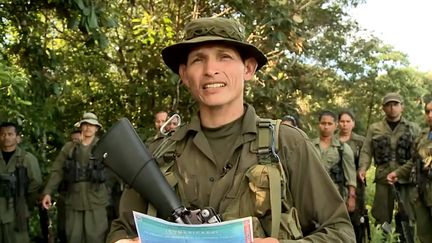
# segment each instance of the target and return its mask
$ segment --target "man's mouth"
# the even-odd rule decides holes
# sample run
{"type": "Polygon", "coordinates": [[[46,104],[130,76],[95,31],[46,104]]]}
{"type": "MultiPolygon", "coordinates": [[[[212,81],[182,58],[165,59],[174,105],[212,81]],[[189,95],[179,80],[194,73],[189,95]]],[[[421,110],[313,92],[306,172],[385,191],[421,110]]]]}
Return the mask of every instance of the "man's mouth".
{"type": "Polygon", "coordinates": [[[224,87],[227,85],[223,83],[212,83],[204,85],[203,89],[215,88],[219,88],[224,87]]]}

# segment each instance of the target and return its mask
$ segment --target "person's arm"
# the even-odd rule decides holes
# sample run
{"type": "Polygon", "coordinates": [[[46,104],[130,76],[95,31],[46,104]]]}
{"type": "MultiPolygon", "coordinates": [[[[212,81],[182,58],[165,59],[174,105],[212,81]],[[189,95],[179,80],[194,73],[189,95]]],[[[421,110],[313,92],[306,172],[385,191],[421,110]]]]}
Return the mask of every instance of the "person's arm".
{"type": "MultiPolygon", "coordinates": [[[[355,235],[348,216],[345,204],[339,194],[330,178],[322,165],[318,156],[312,145],[306,137],[298,131],[286,133],[285,129],[281,127],[280,136],[280,154],[282,162],[287,168],[288,185],[292,195],[294,206],[297,210],[304,237],[301,241],[322,243],[355,242],[355,235]]],[[[281,242],[297,242],[293,240],[278,240],[281,242]]]]}
{"type": "Polygon", "coordinates": [[[343,159],[343,168],[345,179],[345,186],[347,187],[348,191],[348,195],[346,205],[347,203],[347,208],[349,212],[353,212],[355,209],[356,196],[355,189],[357,186],[356,170],[355,167],[354,156],[353,152],[351,148],[348,144],[344,143],[343,146],[344,146],[343,159]]]}
{"type": "Polygon", "coordinates": [[[138,236],[135,225],[132,211],[147,212],[147,204],[138,193],[134,190],[130,188],[126,188],[123,193],[120,200],[119,211],[119,218],[113,221],[111,225],[110,231],[107,237],[107,243],[112,243],[117,242],[121,240],[135,240],[138,236]]]}
{"type": "Polygon", "coordinates": [[[368,129],[367,134],[360,152],[359,165],[358,175],[361,180],[363,181],[365,180],[366,172],[370,167],[372,162],[372,155],[373,151],[372,144],[372,139],[373,131],[372,127],[368,129]]]}
{"type": "Polygon", "coordinates": [[[42,177],[38,161],[37,161],[36,157],[29,153],[26,153],[25,160],[29,182],[28,188],[27,190],[28,196],[28,200],[30,201],[26,202],[31,206],[35,204],[37,200],[38,196],[38,191],[42,184],[42,177]]]}
{"type": "Polygon", "coordinates": [[[54,161],[51,168],[50,175],[50,176],[46,185],[42,193],[43,198],[42,201],[42,206],[47,209],[51,206],[51,194],[57,190],[59,185],[63,179],[63,174],[64,174],[63,170],[64,162],[67,158],[70,150],[73,146],[73,142],[69,142],[64,145],[54,161]]]}

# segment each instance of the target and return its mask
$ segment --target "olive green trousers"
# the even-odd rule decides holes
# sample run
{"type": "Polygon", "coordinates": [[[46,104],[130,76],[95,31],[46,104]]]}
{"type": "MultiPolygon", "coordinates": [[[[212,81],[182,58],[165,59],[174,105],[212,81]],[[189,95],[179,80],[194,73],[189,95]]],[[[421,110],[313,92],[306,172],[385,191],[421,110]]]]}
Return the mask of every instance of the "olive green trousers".
{"type": "Polygon", "coordinates": [[[419,240],[423,243],[431,243],[432,241],[432,207],[427,207],[421,199],[419,199],[414,201],[413,203],[415,216],[416,220],[417,236],[419,240]]]}
{"type": "Polygon", "coordinates": [[[73,210],[66,208],[66,221],[65,225],[67,242],[70,243],[101,243],[105,242],[106,237],[108,229],[108,224],[106,208],[103,206],[90,210],[73,210]]]}

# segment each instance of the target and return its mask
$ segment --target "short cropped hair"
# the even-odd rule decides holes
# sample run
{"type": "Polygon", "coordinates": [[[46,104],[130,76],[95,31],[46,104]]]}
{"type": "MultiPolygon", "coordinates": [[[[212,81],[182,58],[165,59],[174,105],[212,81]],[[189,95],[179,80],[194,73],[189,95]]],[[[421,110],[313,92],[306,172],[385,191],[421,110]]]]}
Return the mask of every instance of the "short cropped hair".
{"type": "Polygon", "coordinates": [[[13,127],[15,130],[15,132],[18,136],[20,133],[20,129],[19,127],[16,123],[12,122],[2,122],[0,125],[0,129],[3,128],[9,127],[13,127]]]}
{"type": "Polygon", "coordinates": [[[328,116],[333,117],[334,121],[336,122],[338,121],[337,117],[335,113],[329,110],[325,110],[321,112],[320,112],[318,121],[322,121],[321,120],[323,116],[328,116]]]}

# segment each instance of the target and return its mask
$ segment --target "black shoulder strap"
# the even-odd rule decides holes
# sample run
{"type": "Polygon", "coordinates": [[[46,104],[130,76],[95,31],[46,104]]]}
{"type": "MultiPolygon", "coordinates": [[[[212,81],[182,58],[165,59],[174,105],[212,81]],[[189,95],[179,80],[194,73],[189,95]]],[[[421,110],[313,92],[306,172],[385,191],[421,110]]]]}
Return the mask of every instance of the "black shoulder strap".
{"type": "Polygon", "coordinates": [[[342,165],[343,161],[344,145],[344,143],[340,141],[340,146],[338,146],[339,160],[339,164],[342,165]]]}

